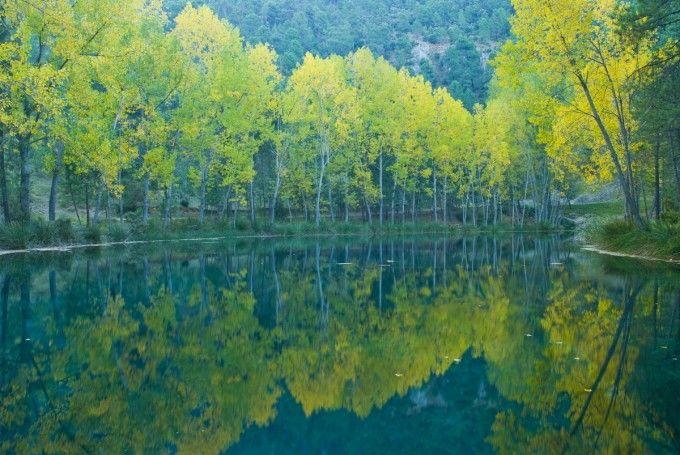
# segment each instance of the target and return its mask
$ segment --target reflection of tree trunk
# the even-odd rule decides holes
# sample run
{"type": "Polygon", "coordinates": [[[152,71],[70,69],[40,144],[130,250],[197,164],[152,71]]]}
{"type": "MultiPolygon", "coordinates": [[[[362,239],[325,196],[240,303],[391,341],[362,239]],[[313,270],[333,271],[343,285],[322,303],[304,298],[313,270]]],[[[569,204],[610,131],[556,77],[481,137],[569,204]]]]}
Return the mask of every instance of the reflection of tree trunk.
{"type": "Polygon", "coordinates": [[[271,263],[274,280],[276,293],[275,308],[276,322],[277,326],[279,322],[279,316],[281,304],[281,290],[279,278],[276,265],[276,257],[273,245],[270,254],[271,259],[271,263]]]}
{"type": "Polygon", "coordinates": [[[322,325],[324,326],[328,323],[329,311],[328,305],[325,299],[320,267],[320,245],[317,241],[316,246],[316,264],[317,284],[319,295],[320,302],[321,320],[322,325]]]}
{"type": "Polygon", "coordinates": [[[143,280],[145,296],[145,304],[149,306],[151,293],[150,291],[149,274],[149,259],[145,256],[143,259],[143,280]]]}
{"type": "Polygon", "coordinates": [[[63,340],[63,330],[61,317],[59,304],[58,299],[58,293],[56,281],[56,271],[52,270],[49,273],[49,280],[50,300],[52,307],[55,325],[57,329],[57,334],[58,346],[62,348],[63,340]]]}
{"type": "Polygon", "coordinates": [[[380,264],[379,271],[379,308],[380,314],[382,314],[383,292],[383,272],[384,268],[383,251],[383,242],[381,239],[379,246],[379,260],[380,264]]]}
{"type": "MultiPolygon", "coordinates": [[[[615,353],[621,335],[629,323],[630,318],[632,314],[632,309],[641,286],[639,286],[631,292],[626,283],[626,288],[624,292],[625,300],[624,310],[610,346],[608,350],[603,363],[594,382],[578,417],[570,433],[571,437],[575,435],[581,426],[593,398],[608,368],[609,364],[615,353]]],[[[564,448],[563,453],[567,451],[568,447],[568,442],[564,448]]]]}
{"type": "MultiPolygon", "coordinates": [[[[9,292],[11,281],[11,274],[6,274],[3,281],[2,290],[0,296],[0,303],[2,315],[1,323],[0,323],[2,334],[0,338],[1,348],[0,352],[2,363],[0,366],[0,374],[4,375],[6,370],[5,366],[6,358],[6,345],[8,337],[7,330],[8,332],[8,306],[9,292]]],[[[0,384],[4,384],[4,377],[0,377],[0,384]]]]}
{"type": "Polygon", "coordinates": [[[170,258],[169,254],[166,249],[164,252],[164,265],[166,277],[166,287],[167,291],[171,294],[173,293],[173,289],[172,270],[170,258]]]}
{"type": "Polygon", "coordinates": [[[205,256],[202,252],[199,256],[199,279],[201,291],[201,303],[202,309],[206,309],[208,304],[207,286],[206,273],[206,263],[205,256]]]}

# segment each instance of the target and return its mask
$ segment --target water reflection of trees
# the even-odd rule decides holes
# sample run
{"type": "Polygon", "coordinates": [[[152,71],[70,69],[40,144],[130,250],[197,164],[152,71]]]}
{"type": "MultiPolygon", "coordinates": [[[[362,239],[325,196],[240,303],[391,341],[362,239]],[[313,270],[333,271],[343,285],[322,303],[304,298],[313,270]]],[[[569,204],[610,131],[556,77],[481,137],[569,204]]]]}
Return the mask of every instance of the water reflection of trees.
{"type": "Polygon", "coordinates": [[[115,253],[41,263],[16,261],[2,266],[1,430],[3,451],[24,453],[96,451],[99,446],[115,452],[143,449],[216,452],[235,443],[247,427],[270,423],[285,386],[308,416],[320,411],[343,409],[363,417],[450,369],[468,352],[486,359],[488,379],[513,406],[499,410],[488,441],[499,452],[589,451],[606,448],[616,452],[678,450],[678,435],[677,367],[680,297],[672,276],[627,274],[592,275],[590,259],[573,257],[556,239],[511,238],[420,241],[400,239],[366,242],[255,245],[115,253]]]}

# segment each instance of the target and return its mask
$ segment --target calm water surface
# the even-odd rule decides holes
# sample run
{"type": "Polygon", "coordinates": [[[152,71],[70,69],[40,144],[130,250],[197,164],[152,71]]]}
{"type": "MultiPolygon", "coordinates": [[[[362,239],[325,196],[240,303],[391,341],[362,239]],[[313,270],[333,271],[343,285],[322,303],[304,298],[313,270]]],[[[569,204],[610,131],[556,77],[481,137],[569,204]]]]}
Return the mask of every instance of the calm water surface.
{"type": "Polygon", "coordinates": [[[165,245],[0,257],[0,453],[189,453],[265,454],[423,453],[678,453],[680,441],[680,270],[658,265],[609,259],[583,252],[562,238],[411,238],[268,241],[235,244],[207,243],[165,245]]]}

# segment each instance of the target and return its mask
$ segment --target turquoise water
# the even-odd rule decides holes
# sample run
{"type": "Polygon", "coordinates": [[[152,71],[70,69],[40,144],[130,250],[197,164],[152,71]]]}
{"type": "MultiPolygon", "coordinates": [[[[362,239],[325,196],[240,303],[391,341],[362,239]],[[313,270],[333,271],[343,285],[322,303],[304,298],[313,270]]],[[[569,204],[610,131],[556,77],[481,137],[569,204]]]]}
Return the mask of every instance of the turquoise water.
{"type": "Polygon", "coordinates": [[[680,443],[680,270],[662,265],[607,258],[582,251],[566,238],[498,237],[274,240],[233,243],[178,243],[0,257],[0,453],[186,453],[268,454],[423,453],[678,453],[680,443]]]}

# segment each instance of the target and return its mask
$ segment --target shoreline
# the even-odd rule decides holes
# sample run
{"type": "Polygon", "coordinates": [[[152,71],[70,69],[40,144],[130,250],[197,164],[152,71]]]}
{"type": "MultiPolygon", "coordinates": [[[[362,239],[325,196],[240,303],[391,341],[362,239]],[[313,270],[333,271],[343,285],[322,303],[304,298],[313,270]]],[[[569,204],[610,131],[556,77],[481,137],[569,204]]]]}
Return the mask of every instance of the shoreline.
{"type": "Polygon", "coordinates": [[[129,246],[159,243],[213,242],[254,239],[266,240],[271,239],[299,239],[345,237],[366,237],[401,235],[410,235],[414,236],[427,235],[450,236],[454,235],[458,237],[465,234],[548,234],[573,231],[565,230],[526,229],[514,230],[509,229],[469,230],[453,228],[448,230],[444,229],[440,231],[415,230],[391,231],[379,231],[339,233],[325,233],[321,232],[301,234],[278,234],[274,233],[266,234],[247,234],[232,236],[193,237],[118,241],[93,243],[78,243],[65,245],[43,246],[30,247],[21,249],[7,250],[0,249],[0,257],[14,255],[37,253],[62,252],[67,253],[76,250],[91,248],[106,248],[118,246],[129,246]]]}
{"type": "Polygon", "coordinates": [[[613,251],[601,248],[595,245],[583,245],[581,248],[582,250],[606,256],[629,258],[639,260],[654,262],[661,262],[669,264],[680,265],[680,259],[668,258],[664,258],[644,255],[629,253],[613,251]]]}

